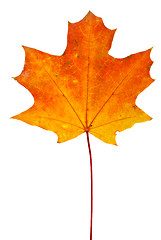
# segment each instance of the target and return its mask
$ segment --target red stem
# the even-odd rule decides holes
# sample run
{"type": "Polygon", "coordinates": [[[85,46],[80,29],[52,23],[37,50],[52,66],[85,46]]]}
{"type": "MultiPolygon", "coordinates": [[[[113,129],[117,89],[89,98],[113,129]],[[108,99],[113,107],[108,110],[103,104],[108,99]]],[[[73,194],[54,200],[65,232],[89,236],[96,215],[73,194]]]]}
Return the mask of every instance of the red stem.
{"type": "Polygon", "coordinates": [[[87,139],[88,146],[90,159],[90,165],[91,179],[91,212],[90,227],[90,240],[92,240],[92,227],[93,213],[93,176],[92,161],[92,157],[89,138],[89,133],[90,132],[86,131],[87,139]]]}

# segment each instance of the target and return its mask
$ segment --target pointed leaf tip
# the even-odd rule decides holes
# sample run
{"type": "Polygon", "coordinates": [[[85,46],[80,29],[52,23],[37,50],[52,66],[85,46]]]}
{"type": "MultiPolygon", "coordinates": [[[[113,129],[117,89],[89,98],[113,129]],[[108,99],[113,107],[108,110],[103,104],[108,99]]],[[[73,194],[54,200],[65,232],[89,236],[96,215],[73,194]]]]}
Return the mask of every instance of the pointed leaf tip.
{"type": "Polygon", "coordinates": [[[10,119],[17,119],[15,118],[17,117],[14,116],[10,117],[10,119]]]}
{"type": "MultiPolygon", "coordinates": [[[[96,15],[95,15],[89,10],[85,17],[85,18],[90,17],[96,17],[96,15]]],[[[98,18],[98,17],[97,16],[97,18],[98,18]]]]}

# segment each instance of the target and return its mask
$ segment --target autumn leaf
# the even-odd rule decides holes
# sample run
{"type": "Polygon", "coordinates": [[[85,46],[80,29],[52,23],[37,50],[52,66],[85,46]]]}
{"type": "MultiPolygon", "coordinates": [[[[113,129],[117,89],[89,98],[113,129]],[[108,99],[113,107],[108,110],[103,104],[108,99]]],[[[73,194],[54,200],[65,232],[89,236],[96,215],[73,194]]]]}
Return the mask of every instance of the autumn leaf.
{"type": "Polygon", "coordinates": [[[92,240],[93,202],[93,181],[92,158],[89,137],[89,132],[104,142],[116,145],[116,131],[122,131],[133,126],[134,124],[151,120],[151,118],[137,106],[135,102],[138,95],[154,81],[150,76],[150,68],[153,62],[150,58],[151,49],[131,55],[125,58],[115,58],[108,54],[116,30],[110,30],[104,26],[102,19],[89,12],[82,20],[76,23],[69,23],[68,30],[67,46],[64,53],[60,56],[56,56],[45,53],[35,49],[23,46],[25,53],[25,63],[23,71],[19,76],[15,78],[19,83],[30,91],[34,98],[34,105],[27,110],[13,117],[15,119],[21,120],[29,124],[37,126],[55,132],[58,136],[58,142],[63,142],[72,139],[85,132],[86,132],[90,159],[91,183],[91,207],[90,230],[90,240],[92,240]]]}
{"type": "Polygon", "coordinates": [[[108,54],[116,30],[111,30],[105,27],[101,18],[89,12],[82,20],[76,23],[68,23],[68,29],[67,46],[64,53],[60,56],[51,55],[32,48],[23,46],[25,53],[25,63],[23,71],[19,76],[15,78],[18,82],[30,91],[33,96],[35,101],[33,106],[28,110],[13,117],[14,118],[25,122],[32,125],[38,126],[44,129],[54,131],[58,136],[58,142],[63,142],[74,138],[87,131],[96,137],[107,143],[116,144],[115,136],[117,131],[122,131],[133,126],[136,123],[147,121],[152,119],[135,104],[137,95],[154,81],[150,76],[149,72],[152,61],[150,58],[151,49],[131,55],[125,58],[114,58],[108,54]]]}

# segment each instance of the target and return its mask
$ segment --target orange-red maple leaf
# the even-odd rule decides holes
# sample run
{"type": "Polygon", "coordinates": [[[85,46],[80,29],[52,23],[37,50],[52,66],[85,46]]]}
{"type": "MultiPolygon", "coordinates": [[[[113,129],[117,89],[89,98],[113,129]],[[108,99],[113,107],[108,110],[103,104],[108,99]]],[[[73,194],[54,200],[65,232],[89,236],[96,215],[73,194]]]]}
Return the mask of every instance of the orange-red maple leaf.
{"type": "Polygon", "coordinates": [[[115,144],[116,131],[122,131],[133,126],[136,123],[147,121],[152,119],[147,114],[137,107],[135,101],[138,94],[151,84],[153,80],[150,76],[149,72],[152,61],[150,58],[151,49],[131,55],[125,58],[114,58],[107,53],[110,50],[115,31],[105,27],[101,18],[97,17],[90,12],[83,19],[75,24],[69,22],[68,31],[67,46],[65,52],[60,56],[56,56],[45,53],[29,47],[24,47],[26,56],[23,72],[15,79],[22,85],[30,91],[35,100],[34,104],[30,109],[15,116],[13,118],[21,120],[29,124],[37,126],[55,132],[58,136],[58,142],[63,142],[76,137],[84,132],[89,132],[106,143],[115,144]]]}

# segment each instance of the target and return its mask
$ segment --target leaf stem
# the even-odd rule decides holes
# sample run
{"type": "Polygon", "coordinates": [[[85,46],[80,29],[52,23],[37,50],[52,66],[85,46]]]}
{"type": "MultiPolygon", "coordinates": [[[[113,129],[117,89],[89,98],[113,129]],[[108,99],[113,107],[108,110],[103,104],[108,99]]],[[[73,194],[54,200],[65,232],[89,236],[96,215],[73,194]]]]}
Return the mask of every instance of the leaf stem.
{"type": "Polygon", "coordinates": [[[91,180],[91,212],[90,227],[90,240],[92,240],[92,228],[93,214],[93,176],[92,161],[92,157],[90,144],[89,137],[89,133],[90,132],[86,131],[87,139],[88,146],[90,159],[90,166],[91,180]]]}

